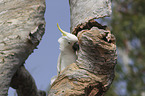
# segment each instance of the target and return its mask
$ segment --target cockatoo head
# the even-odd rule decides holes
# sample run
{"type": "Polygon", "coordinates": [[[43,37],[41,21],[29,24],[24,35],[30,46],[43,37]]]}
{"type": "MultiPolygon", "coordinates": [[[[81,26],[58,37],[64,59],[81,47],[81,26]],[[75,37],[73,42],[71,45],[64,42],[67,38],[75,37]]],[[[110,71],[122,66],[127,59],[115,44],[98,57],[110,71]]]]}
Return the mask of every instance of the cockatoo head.
{"type": "Polygon", "coordinates": [[[58,28],[62,34],[62,37],[59,38],[58,41],[60,44],[60,50],[63,51],[65,47],[66,48],[67,46],[67,48],[70,47],[71,49],[75,42],[76,43],[78,40],[78,38],[74,35],[70,33],[64,31],[60,28],[58,24],[57,25],[58,28]]]}

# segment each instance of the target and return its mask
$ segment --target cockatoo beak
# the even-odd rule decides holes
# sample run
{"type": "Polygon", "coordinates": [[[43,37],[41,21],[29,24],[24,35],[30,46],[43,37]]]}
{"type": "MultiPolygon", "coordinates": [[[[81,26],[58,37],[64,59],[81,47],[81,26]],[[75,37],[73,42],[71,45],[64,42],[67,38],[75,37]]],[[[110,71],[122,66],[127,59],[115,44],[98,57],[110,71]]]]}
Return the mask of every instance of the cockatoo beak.
{"type": "Polygon", "coordinates": [[[59,26],[57,22],[57,26],[60,31],[61,32],[63,36],[67,36],[67,32],[63,31],[59,26]]]}

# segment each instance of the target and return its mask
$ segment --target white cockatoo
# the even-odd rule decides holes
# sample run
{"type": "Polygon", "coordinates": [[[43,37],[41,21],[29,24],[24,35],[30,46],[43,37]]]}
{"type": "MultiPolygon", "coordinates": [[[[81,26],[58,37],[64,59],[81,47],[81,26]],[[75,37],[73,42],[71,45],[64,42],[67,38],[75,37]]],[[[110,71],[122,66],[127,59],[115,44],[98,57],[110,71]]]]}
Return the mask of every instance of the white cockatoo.
{"type": "Polygon", "coordinates": [[[78,38],[74,35],[70,33],[64,31],[60,28],[58,24],[57,25],[58,28],[62,34],[62,37],[59,38],[58,41],[60,44],[60,48],[59,48],[61,52],[60,53],[58,58],[57,67],[58,74],[69,65],[75,62],[77,58],[77,56],[75,50],[73,48],[74,42],[75,44],[78,40],[78,38]]]}
{"type": "MultiPolygon", "coordinates": [[[[60,28],[58,24],[57,25],[57,26],[61,33],[62,33],[62,37],[59,38],[58,41],[60,43],[60,47],[59,48],[61,52],[60,53],[58,58],[57,67],[57,72],[58,74],[69,65],[75,62],[77,58],[76,51],[77,48],[78,50],[78,45],[77,47],[76,42],[78,41],[78,38],[74,35],[70,33],[64,31],[60,28]],[[74,46],[74,42],[75,44],[76,46],[74,46]]],[[[57,76],[55,76],[51,78],[51,81],[50,85],[52,85],[52,83],[56,80],[57,76]]]]}

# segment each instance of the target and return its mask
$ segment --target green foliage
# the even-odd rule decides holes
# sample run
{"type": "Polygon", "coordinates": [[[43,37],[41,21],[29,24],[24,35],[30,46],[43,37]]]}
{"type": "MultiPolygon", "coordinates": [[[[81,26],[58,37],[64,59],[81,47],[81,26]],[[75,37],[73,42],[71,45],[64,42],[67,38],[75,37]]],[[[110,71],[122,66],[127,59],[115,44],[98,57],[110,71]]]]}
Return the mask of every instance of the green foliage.
{"type": "Polygon", "coordinates": [[[116,67],[116,77],[111,87],[105,96],[141,96],[142,92],[145,92],[145,46],[145,0],[114,0],[112,1],[113,7],[113,11],[111,23],[112,28],[112,32],[115,36],[117,41],[118,55],[118,63],[116,67]]]}

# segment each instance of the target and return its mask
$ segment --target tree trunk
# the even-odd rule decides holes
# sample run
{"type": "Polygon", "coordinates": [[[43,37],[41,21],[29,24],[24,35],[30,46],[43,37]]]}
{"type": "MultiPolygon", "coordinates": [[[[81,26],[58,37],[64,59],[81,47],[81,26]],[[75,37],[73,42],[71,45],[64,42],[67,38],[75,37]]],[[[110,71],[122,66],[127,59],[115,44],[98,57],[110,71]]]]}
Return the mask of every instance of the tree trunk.
{"type": "Polygon", "coordinates": [[[77,53],[78,58],[75,63],[74,63],[67,67],[59,74],[57,78],[52,85],[50,90],[48,96],[103,96],[105,93],[109,88],[114,78],[114,70],[116,63],[117,58],[116,51],[116,47],[115,38],[108,29],[107,26],[103,26],[94,20],[94,19],[101,18],[106,16],[110,16],[111,12],[111,4],[110,0],[70,0],[71,25],[71,29],[72,33],[76,35],[78,38],[79,49],[77,53]]]}
{"type": "MultiPolygon", "coordinates": [[[[0,96],[7,96],[8,88],[9,90],[10,85],[18,91],[16,92],[20,92],[19,96],[24,96],[24,94],[22,94],[21,95],[19,82],[16,82],[21,78],[25,78],[28,76],[29,80],[31,80],[31,83],[27,81],[23,80],[25,84],[21,85],[21,87],[26,88],[31,85],[34,87],[36,87],[33,79],[23,66],[25,62],[25,61],[28,57],[33,51],[39,43],[44,33],[45,29],[44,13],[45,11],[45,0],[0,0],[0,55],[0,96]]],[[[27,91],[27,94],[28,93],[37,92],[38,92],[37,88],[33,88],[33,89],[27,91]],[[34,89],[35,91],[32,90],[34,89]]],[[[39,96],[39,94],[35,93],[35,95],[26,95],[29,96],[39,96]]],[[[22,92],[22,93],[26,93],[26,92],[22,92]]]]}

